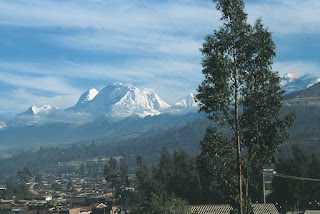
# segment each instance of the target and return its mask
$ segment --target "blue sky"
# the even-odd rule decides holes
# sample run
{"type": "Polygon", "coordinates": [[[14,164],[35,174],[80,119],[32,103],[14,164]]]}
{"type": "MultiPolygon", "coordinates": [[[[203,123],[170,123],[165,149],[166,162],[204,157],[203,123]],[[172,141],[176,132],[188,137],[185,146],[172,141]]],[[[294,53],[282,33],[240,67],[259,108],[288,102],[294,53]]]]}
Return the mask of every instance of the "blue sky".
{"type": "MultiPolygon", "coordinates": [[[[81,0],[0,0],[0,112],[10,112],[15,113],[24,111],[32,104],[39,105],[48,104],[62,108],[66,108],[75,104],[81,93],[94,87],[100,89],[110,83],[117,81],[131,84],[148,91],[155,91],[167,102],[171,104],[195,90],[203,78],[200,65],[201,57],[199,50],[205,36],[220,26],[219,14],[211,0],[81,0]]],[[[253,23],[256,18],[262,17],[263,22],[273,33],[273,38],[277,45],[277,56],[273,67],[282,74],[289,72],[297,72],[301,74],[311,72],[320,72],[320,0],[246,0],[246,9],[249,22],[253,23]]]]}

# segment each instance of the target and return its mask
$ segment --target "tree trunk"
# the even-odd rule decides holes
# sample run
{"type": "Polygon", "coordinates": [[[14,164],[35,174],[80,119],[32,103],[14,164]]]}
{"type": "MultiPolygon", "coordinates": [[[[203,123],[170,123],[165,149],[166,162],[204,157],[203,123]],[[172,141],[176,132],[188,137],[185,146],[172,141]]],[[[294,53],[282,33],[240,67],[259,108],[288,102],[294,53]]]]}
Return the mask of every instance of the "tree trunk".
{"type": "Polygon", "coordinates": [[[242,175],[241,156],[241,149],[240,140],[239,121],[239,115],[238,104],[239,106],[238,99],[238,85],[237,80],[236,63],[235,52],[234,55],[234,75],[235,93],[235,118],[236,134],[237,152],[238,159],[239,175],[239,188],[240,210],[240,214],[243,214],[243,206],[242,187],[242,175]]]}
{"type": "Polygon", "coordinates": [[[249,192],[248,194],[249,188],[249,172],[247,167],[246,174],[247,174],[246,177],[246,193],[245,197],[246,203],[246,208],[248,214],[249,212],[249,194],[248,196],[249,192]]]}

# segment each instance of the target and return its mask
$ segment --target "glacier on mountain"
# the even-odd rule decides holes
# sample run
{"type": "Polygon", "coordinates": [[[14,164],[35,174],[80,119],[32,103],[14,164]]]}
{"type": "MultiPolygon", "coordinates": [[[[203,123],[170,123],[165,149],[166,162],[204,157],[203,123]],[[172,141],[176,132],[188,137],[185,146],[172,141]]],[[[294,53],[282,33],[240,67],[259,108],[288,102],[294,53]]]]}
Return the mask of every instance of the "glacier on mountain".
{"type": "Polygon", "coordinates": [[[175,104],[175,106],[184,107],[197,107],[198,105],[196,101],[195,95],[193,93],[189,93],[189,95],[188,96],[184,98],[180,101],[175,104]]]}
{"type": "Polygon", "coordinates": [[[32,106],[25,112],[18,115],[26,117],[19,120],[29,121],[28,122],[32,121],[31,124],[42,123],[46,121],[57,122],[55,121],[61,122],[64,120],[67,122],[77,121],[87,122],[98,117],[106,117],[116,119],[126,118],[127,117],[136,115],[140,117],[151,116],[158,115],[162,113],[177,114],[192,112],[196,111],[198,106],[195,100],[195,95],[191,93],[187,96],[171,106],[161,99],[156,93],[146,92],[134,86],[128,85],[118,82],[108,85],[99,91],[97,89],[93,88],[83,93],[80,97],[75,105],[65,110],[60,110],[49,105],[43,105],[42,107],[32,106]]]}
{"type": "Polygon", "coordinates": [[[299,77],[299,74],[296,72],[290,72],[292,73],[288,73],[284,75],[281,79],[281,86],[283,86],[290,83],[296,79],[300,78],[299,77]]]}
{"type": "Polygon", "coordinates": [[[83,98],[87,96],[88,92],[86,92],[81,96],[79,100],[75,106],[68,109],[73,111],[90,113],[95,116],[99,116],[118,117],[122,118],[127,117],[133,115],[139,115],[140,117],[144,117],[150,115],[158,115],[164,110],[170,107],[170,105],[166,103],[155,93],[151,93],[141,90],[136,87],[126,85],[122,83],[117,82],[107,86],[101,90],[90,100],[87,99],[85,102],[82,102],[83,98]]]}
{"type": "MultiPolygon", "coordinates": [[[[127,117],[134,116],[144,117],[149,116],[158,115],[162,113],[171,114],[186,114],[192,112],[197,112],[199,102],[196,102],[195,95],[190,93],[185,97],[171,106],[164,101],[155,93],[143,91],[136,87],[118,82],[108,85],[99,91],[93,88],[85,92],[79,97],[78,101],[74,106],[64,110],[48,105],[44,105],[40,107],[33,105],[25,112],[16,115],[8,116],[1,118],[0,129],[16,126],[35,125],[39,125],[47,123],[68,123],[81,124],[94,121],[98,117],[105,117],[111,120],[121,120],[127,117]]],[[[308,73],[300,77],[297,72],[287,73],[282,77],[281,82],[282,89],[285,91],[285,95],[295,91],[306,89],[316,83],[320,82],[320,74],[308,73]]]]}
{"type": "Polygon", "coordinates": [[[83,103],[89,102],[89,101],[93,100],[95,96],[99,93],[97,90],[98,89],[93,88],[89,90],[88,91],[81,95],[81,97],[80,97],[78,102],[83,103]]]}
{"type": "Polygon", "coordinates": [[[38,107],[34,105],[32,105],[27,111],[21,114],[22,115],[35,115],[44,114],[48,114],[53,111],[59,108],[55,107],[51,107],[50,105],[44,105],[40,107],[38,107]]]}

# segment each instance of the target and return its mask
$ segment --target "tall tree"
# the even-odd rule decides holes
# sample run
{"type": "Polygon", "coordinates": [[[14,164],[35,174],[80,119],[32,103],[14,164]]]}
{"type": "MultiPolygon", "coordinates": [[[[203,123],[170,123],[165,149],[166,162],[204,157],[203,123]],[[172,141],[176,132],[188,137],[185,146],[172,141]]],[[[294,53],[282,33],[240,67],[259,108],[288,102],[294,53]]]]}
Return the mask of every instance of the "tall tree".
{"type": "Polygon", "coordinates": [[[280,119],[280,111],[282,104],[282,93],[280,83],[280,78],[277,72],[272,72],[272,65],[275,54],[275,46],[270,32],[263,25],[260,18],[251,26],[247,21],[247,15],[244,11],[244,0],[213,0],[216,4],[216,8],[221,12],[223,25],[211,35],[207,35],[202,49],[203,59],[202,63],[205,80],[199,85],[197,98],[200,102],[200,110],[208,113],[208,118],[217,122],[221,127],[228,126],[230,130],[220,141],[222,135],[218,129],[209,129],[210,135],[219,136],[214,138],[216,144],[228,144],[231,150],[224,155],[215,148],[208,146],[205,138],[202,144],[202,155],[209,155],[208,161],[219,158],[224,163],[228,158],[223,157],[237,154],[236,167],[239,193],[236,198],[239,205],[239,213],[243,214],[243,180],[246,184],[245,201],[248,206],[250,174],[257,170],[261,170],[262,166],[273,162],[279,146],[287,136],[286,127],[292,123],[294,115],[290,114],[280,119]],[[205,150],[211,148],[211,154],[205,150]]]}
{"type": "Polygon", "coordinates": [[[148,181],[149,177],[149,174],[146,162],[144,160],[141,155],[138,155],[136,159],[137,167],[136,175],[138,183],[138,202],[140,203],[144,203],[146,198],[145,191],[146,185],[148,181]]]}
{"type": "Polygon", "coordinates": [[[158,166],[158,168],[154,170],[154,177],[158,180],[164,185],[166,186],[170,186],[171,184],[171,179],[173,175],[174,171],[174,167],[173,158],[168,149],[166,146],[163,146],[162,148],[161,155],[158,166]]]}
{"type": "Polygon", "coordinates": [[[117,160],[115,158],[111,157],[110,156],[109,162],[105,164],[104,169],[104,175],[105,179],[107,182],[107,184],[110,183],[110,188],[111,186],[113,196],[115,197],[115,193],[119,190],[121,186],[121,182],[119,169],[117,160]]]}

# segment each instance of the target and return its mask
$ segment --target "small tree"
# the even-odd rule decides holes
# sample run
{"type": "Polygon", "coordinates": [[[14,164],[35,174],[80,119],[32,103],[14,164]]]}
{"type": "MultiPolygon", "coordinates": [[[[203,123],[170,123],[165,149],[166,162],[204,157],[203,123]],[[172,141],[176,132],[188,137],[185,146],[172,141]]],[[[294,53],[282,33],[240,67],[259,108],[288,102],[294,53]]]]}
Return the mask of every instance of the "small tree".
{"type": "MultiPolygon", "coordinates": [[[[208,118],[216,121],[220,128],[226,125],[231,130],[224,133],[220,133],[222,129],[209,129],[206,136],[202,142],[202,152],[199,158],[212,164],[201,164],[203,170],[212,170],[206,166],[214,166],[213,162],[219,162],[232,171],[231,175],[238,175],[225,180],[234,183],[225,185],[232,189],[237,183],[238,193],[231,198],[239,203],[239,213],[243,214],[243,181],[245,181],[245,204],[249,205],[249,191],[250,175],[255,171],[260,171],[263,165],[273,163],[280,144],[287,138],[286,127],[292,124],[295,115],[290,114],[281,119],[280,111],[282,104],[283,95],[280,84],[280,78],[277,72],[272,72],[272,65],[275,54],[275,46],[270,32],[263,25],[261,19],[257,20],[253,26],[247,23],[247,15],[244,11],[244,0],[214,0],[217,9],[221,12],[223,25],[219,30],[215,30],[213,34],[207,36],[202,49],[203,59],[202,63],[205,80],[199,85],[197,98],[200,102],[200,111],[204,111],[208,114],[208,118]],[[235,154],[237,159],[231,159],[235,154]],[[239,182],[234,182],[236,178],[239,182]]],[[[223,168],[219,172],[225,173],[223,168]]]]}

